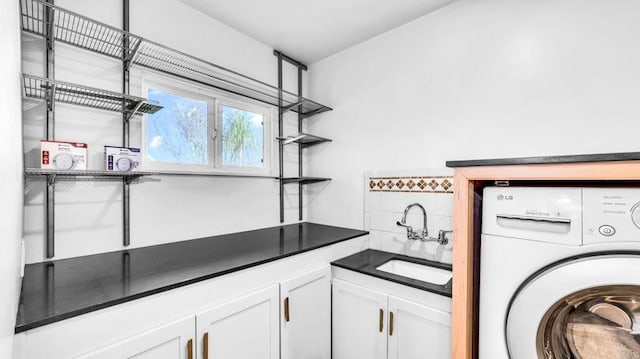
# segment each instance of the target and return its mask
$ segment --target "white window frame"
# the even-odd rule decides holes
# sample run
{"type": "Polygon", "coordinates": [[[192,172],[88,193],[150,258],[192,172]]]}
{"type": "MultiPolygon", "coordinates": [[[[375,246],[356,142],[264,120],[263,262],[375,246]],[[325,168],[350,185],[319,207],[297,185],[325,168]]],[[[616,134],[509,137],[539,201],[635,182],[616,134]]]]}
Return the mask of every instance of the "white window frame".
{"type": "Polygon", "coordinates": [[[147,132],[148,126],[146,114],[142,120],[141,133],[142,166],[145,171],[155,171],[175,173],[195,174],[199,173],[220,175],[275,176],[273,167],[274,159],[274,147],[273,122],[277,119],[275,107],[264,103],[214,89],[166,76],[157,75],[146,71],[141,74],[141,96],[147,99],[149,88],[197,100],[205,101],[209,104],[207,117],[208,145],[208,163],[204,165],[152,161],[147,158],[147,132]],[[263,154],[264,160],[262,168],[255,167],[227,166],[222,166],[222,109],[223,105],[263,115],[263,154]]]}

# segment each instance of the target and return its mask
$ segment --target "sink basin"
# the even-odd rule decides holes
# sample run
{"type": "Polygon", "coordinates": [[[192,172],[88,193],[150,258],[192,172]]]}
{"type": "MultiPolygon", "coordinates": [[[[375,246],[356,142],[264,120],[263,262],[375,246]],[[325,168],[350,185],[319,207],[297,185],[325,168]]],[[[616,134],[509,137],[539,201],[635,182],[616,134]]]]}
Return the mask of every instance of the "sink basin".
{"type": "Polygon", "coordinates": [[[439,285],[443,285],[449,282],[452,277],[452,271],[428,266],[398,259],[393,259],[375,268],[381,271],[414,279],[439,285]]]}

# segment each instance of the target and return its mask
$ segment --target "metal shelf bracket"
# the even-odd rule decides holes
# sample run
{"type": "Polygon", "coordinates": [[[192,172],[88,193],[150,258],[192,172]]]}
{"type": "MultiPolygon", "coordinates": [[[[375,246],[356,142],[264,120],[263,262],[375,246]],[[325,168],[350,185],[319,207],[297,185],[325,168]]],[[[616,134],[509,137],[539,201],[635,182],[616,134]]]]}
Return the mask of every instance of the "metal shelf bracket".
{"type": "Polygon", "coordinates": [[[48,186],[52,186],[55,185],[56,179],[56,174],[51,174],[47,175],[47,184],[48,186]]]}
{"type": "Polygon", "coordinates": [[[281,108],[280,111],[281,113],[285,113],[297,107],[302,105],[305,101],[306,100],[302,100],[287,106],[281,108]]]}

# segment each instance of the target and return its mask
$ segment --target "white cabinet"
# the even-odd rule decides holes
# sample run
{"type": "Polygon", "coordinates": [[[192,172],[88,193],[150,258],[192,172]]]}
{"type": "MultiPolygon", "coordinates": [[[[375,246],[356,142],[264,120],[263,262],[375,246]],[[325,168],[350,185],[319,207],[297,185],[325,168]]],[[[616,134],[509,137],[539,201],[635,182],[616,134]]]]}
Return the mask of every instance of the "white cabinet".
{"type": "Polygon", "coordinates": [[[279,289],[278,284],[268,287],[208,310],[196,314],[196,324],[199,341],[199,348],[197,358],[208,359],[279,359],[279,289]]]}
{"type": "Polygon", "coordinates": [[[82,359],[119,359],[123,358],[148,359],[288,359],[304,358],[313,359],[331,359],[331,272],[329,266],[325,267],[291,278],[236,298],[183,319],[150,330],[81,356],[82,359]]]}
{"type": "Polygon", "coordinates": [[[220,359],[295,359],[299,358],[312,359],[330,359],[331,337],[331,272],[329,266],[321,268],[283,281],[229,302],[196,314],[196,324],[199,341],[197,358],[207,359],[211,358],[220,359]]]}
{"type": "Polygon", "coordinates": [[[363,358],[382,359],[450,359],[450,313],[445,312],[416,302],[407,300],[378,291],[352,284],[338,279],[333,279],[333,359],[363,358]]]}
{"type": "Polygon", "coordinates": [[[388,296],[388,306],[389,318],[393,316],[393,332],[389,331],[388,344],[388,359],[450,359],[450,330],[451,314],[420,304],[395,297],[388,296]]]}
{"type": "Polygon", "coordinates": [[[280,283],[280,291],[282,307],[281,324],[281,359],[331,359],[331,271],[328,265],[321,269],[300,275],[280,283]]]}
{"type": "Polygon", "coordinates": [[[366,247],[366,238],[359,238],[329,247],[322,248],[143,298],[17,334],[14,359],[65,359],[81,357],[86,359],[159,358],[188,358],[188,340],[193,339],[191,347],[194,359],[203,359],[203,336],[207,332],[208,355],[210,359],[233,358],[329,359],[331,351],[331,269],[328,263],[333,259],[352,254],[366,247]],[[284,301],[288,298],[289,321],[284,318],[285,310],[284,301]],[[174,322],[177,318],[190,318],[185,321],[174,322]]]}
{"type": "Polygon", "coordinates": [[[188,317],[148,331],[81,356],[78,359],[112,359],[116,358],[147,359],[191,359],[194,350],[195,320],[193,316],[188,317]]]}
{"type": "Polygon", "coordinates": [[[359,358],[382,359],[387,357],[386,311],[387,303],[387,296],[381,293],[348,283],[334,278],[332,298],[333,302],[332,314],[333,322],[333,359],[348,359],[359,358]]]}

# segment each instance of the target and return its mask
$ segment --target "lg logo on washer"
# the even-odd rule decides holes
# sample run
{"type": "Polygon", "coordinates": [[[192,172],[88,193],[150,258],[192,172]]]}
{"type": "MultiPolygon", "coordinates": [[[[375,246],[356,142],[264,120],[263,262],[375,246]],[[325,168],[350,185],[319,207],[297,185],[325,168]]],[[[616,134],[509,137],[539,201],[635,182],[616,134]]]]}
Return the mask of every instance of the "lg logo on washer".
{"type": "Polygon", "coordinates": [[[499,194],[497,197],[497,199],[501,201],[504,200],[512,200],[514,199],[512,195],[507,195],[499,194]]]}

